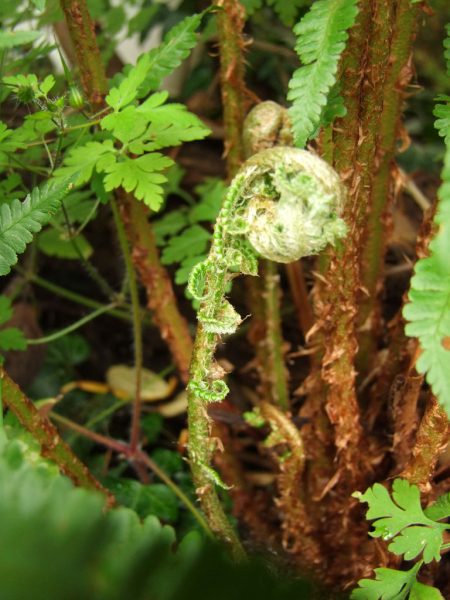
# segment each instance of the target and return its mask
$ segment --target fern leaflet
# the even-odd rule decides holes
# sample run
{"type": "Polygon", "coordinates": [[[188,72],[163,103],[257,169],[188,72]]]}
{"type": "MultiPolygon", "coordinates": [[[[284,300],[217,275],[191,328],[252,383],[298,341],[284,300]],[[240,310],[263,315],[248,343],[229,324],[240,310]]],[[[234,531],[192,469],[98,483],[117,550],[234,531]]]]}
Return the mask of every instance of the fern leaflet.
{"type": "Polygon", "coordinates": [[[60,206],[62,200],[71,187],[75,177],[45,184],[42,188],[34,188],[22,203],[17,198],[0,206],[0,275],[9,274],[11,266],[17,262],[17,255],[24,251],[28,243],[32,241],[33,234],[41,230],[42,226],[47,223],[60,206]]]}
{"type": "Polygon", "coordinates": [[[110,191],[121,186],[128,192],[133,192],[136,198],[142,201],[154,211],[159,209],[163,200],[163,189],[161,184],[167,181],[167,178],[160,172],[173,164],[173,160],[157,152],[149,153],[134,160],[126,156],[120,161],[110,162],[104,169],[107,174],[104,180],[105,191],[110,191]]]}
{"type": "Polygon", "coordinates": [[[439,204],[435,222],[439,227],[438,233],[429,245],[430,256],[419,260],[416,264],[409,294],[409,302],[403,310],[403,316],[410,322],[406,327],[407,335],[418,338],[421,346],[422,352],[415,366],[419,372],[424,374],[434,393],[450,417],[450,242],[450,98],[441,97],[447,103],[437,105],[434,113],[438,118],[436,125],[440,135],[444,138],[446,147],[442,177],[442,184],[438,193],[439,204]]]}
{"type": "Polygon", "coordinates": [[[298,14],[300,8],[308,3],[308,0],[291,0],[287,3],[286,0],[267,0],[267,4],[273,7],[275,11],[278,15],[283,23],[287,26],[292,26],[297,18],[298,14]]]}
{"type": "Polygon", "coordinates": [[[130,69],[117,87],[112,88],[105,101],[116,111],[120,110],[131,103],[137,98],[144,98],[150,91],[158,89],[163,79],[177,68],[188,55],[197,42],[196,32],[201,22],[204,12],[187,17],[167,33],[162,44],[142,56],[134,67],[130,69]]]}
{"type": "Polygon", "coordinates": [[[303,64],[294,74],[289,85],[288,99],[293,102],[290,111],[296,146],[304,147],[309,138],[315,133],[320,124],[322,112],[327,103],[328,94],[335,83],[339,59],[345,47],[348,36],[347,31],[354,24],[358,10],[357,5],[357,0],[319,0],[312,5],[310,10],[294,29],[298,38],[296,50],[303,64]]]}

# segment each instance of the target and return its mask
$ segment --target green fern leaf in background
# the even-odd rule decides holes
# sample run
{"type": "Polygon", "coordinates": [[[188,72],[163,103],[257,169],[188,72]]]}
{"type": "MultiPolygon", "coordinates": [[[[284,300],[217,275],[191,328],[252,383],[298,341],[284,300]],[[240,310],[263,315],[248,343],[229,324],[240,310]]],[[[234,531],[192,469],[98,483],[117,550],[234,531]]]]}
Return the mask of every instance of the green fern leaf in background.
{"type": "Polygon", "coordinates": [[[25,251],[26,245],[32,241],[34,233],[38,232],[50,219],[60,206],[63,198],[69,190],[74,179],[72,178],[59,180],[46,184],[40,188],[34,188],[22,203],[17,199],[0,206],[0,275],[5,275],[9,273],[11,268],[17,261],[17,255],[25,251]]]}
{"type": "Polygon", "coordinates": [[[357,0],[319,0],[312,5],[310,10],[295,27],[294,31],[298,37],[296,50],[303,64],[294,74],[289,85],[288,99],[293,103],[290,109],[290,113],[296,146],[301,148],[305,146],[309,138],[313,136],[320,125],[322,112],[327,103],[328,95],[336,80],[339,59],[345,47],[348,36],[347,31],[354,24],[358,10],[357,5],[357,0]]]}
{"type": "Polygon", "coordinates": [[[386,600],[390,599],[395,600],[444,600],[438,589],[418,582],[416,578],[417,573],[420,568],[421,564],[420,562],[407,571],[399,571],[394,569],[384,568],[379,568],[375,569],[376,579],[363,579],[359,581],[359,587],[352,592],[351,596],[351,600],[386,600]]]}
{"type": "Polygon", "coordinates": [[[174,71],[189,55],[191,50],[196,46],[198,39],[196,32],[200,25],[205,13],[204,12],[187,17],[169,31],[164,38],[163,43],[148,53],[149,61],[149,66],[148,75],[145,81],[140,88],[138,96],[140,98],[147,96],[149,92],[157,90],[161,85],[163,79],[174,71]]]}
{"type": "Polygon", "coordinates": [[[43,35],[43,33],[39,31],[8,31],[4,30],[0,32],[0,50],[2,50],[32,43],[33,42],[43,35]]]}
{"type": "MultiPolygon", "coordinates": [[[[0,352],[12,350],[25,350],[27,346],[26,340],[22,331],[15,327],[9,327],[5,328],[4,325],[10,320],[13,315],[10,298],[2,295],[0,297],[0,352]]],[[[0,366],[3,362],[3,358],[0,354],[0,366]]]]}
{"type": "Polygon", "coordinates": [[[111,89],[105,100],[116,112],[129,105],[137,98],[143,98],[151,91],[157,90],[160,86],[163,79],[175,70],[188,56],[193,47],[197,44],[197,37],[196,32],[205,13],[200,13],[187,17],[169,31],[160,45],[141,56],[135,66],[130,69],[126,69],[118,86],[111,89]]]}
{"type": "Polygon", "coordinates": [[[143,116],[150,125],[140,140],[130,145],[131,152],[142,153],[142,148],[148,151],[179,145],[183,142],[202,139],[209,135],[210,131],[197,116],[189,112],[184,105],[177,103],[163,104],[168,97],[167,91],[151,95],[137,110],[138,116],[143,116]],[[142,142],[146,144],[140,146],[142,142]]]}
{"type": "Polygon", "coordinates": [[[288,1],[284,0],[267,0],[267,4],[273,7],[275,11],[278,15],[283,23],[287,26],[292,26],[295,22],[300,8],[308,4],[309,4],[308,0],[292,0],[288,1]]]}
{"type": "Polygon", "coordinates": [[[251,16],[255,11],[261,8],[263,4],[263,0],[241,0],[241,4],[245,7],[247,14],[247,15],[251,16]]]}
{"type": "Polygon", "coordinates": [[[160,171],[172,165],[174,161],[160,153],[150,153],[135,159],[125,157],[122,161],[112,162],[105,167],[106,175],[104,181],[106,191],[110,191],[121,186],[128,192],[133,192],[136,198],[142,201],[154,211],[159,209],[163,200],[163,190],[162,185],[167,179],[160,171]]]}
{"type": "MultiPolygon", "coordinates": [[[[56,466],[41,458],[36,443],[29,435],[13,431],[7,426],[7,439],[0,447],[0,563],[1,598],[11,600],[31,599],[36,600],[78,600],[86,598],[94,600],[121,600],[125,598],[136,600],[184,600],[191,598],[206,600],[217,596],[217,582],[220,581],[220,598],[247,597],[253,593],[268,600],[297,600],[316,597],[311,584],[301,581],[279,580],[262,565],[249,562],[235,564],[225,558],[219,549],[202,541],[199,534],[193,530],[177,544],[173,528],[161,525],[158,519],[152,515],[140,519],[134,510],[116,507],[105,514],[103,498],[95,492],[74,488],[69,480],[60,475],[56,466]]],[[[163,489],[160,483],[146,486],[133,482],[138,488],[140,507],[145,512],[156,503],[161,510],[167,510],[166,499],[155,491],[163,489]],[[148,494],[149,488],[153,493],[152,498],[148,494]]],[[[126,500],[136,502],[135,489],[126,500]]]]}
{"type": "Polygon", "coordinates": [[[112,140],[106,140],[102,142],[92,141],[87,142],[84,146],[75,147],[70,150],[64,160],[64,166],[56,170],[54,174],[57,177],[68,177],[78,173],[76,184],[80,185],[89,181],[92,177],[94,170],[101,171],[109,163],[114,161],[115,151],[112,140]]]}
{"type": "MultiPolygon", "coordinates": [[[[291,27],[295,22],[298,16],[299,11],[301,8],[310,4],[310,0],[266,0],[266,4],[272,7],[279,17],[280,19],[286,26],[291,27]]],[[[245,8],[248,15],[250,16],[257,10],[262,8],[263,4],[263,0],[241,0],[241,2],[245,8]]]]}
{"type": "MultiPolygon", "coordinates": [[[[422,352],[416,364],[417,371],[424,374],[434,393],[450,417],[450,97],[440,97],[446,103],[437,105],[434,113],[438,118],[436,126],[445,143],[444,167],[442,173],[442,184],[438,193],[439,202],[434,224],[438,225],[438,232],[429,245],[430,256],[419,260],[416,264],[409,294],[409,302],[403,310],[403,314],[408,323],[406,327],[406,335],[418,338],[422,352]]],[[[450,64],[450,43],[447,42],[446,58],[450,64]]]]}

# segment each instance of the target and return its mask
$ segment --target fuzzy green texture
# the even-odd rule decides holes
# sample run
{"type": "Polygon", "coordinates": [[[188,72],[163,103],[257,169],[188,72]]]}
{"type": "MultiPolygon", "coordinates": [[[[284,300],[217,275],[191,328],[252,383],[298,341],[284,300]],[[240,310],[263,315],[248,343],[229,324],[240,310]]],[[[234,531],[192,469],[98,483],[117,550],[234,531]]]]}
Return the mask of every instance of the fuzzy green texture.
{"type": "Polygon", "coordinates": [[[221,506],[215,489],[216,485],[225,486],[210,465],[215,448],[214,440],[210,438],[210,424],[206,409],[207,403],[223,400],[229,391],[223,379],[224,372],[214,360],[215,349],[222,335],[234,333],[242,319],[226,298],[231,281],[240,274],[258,275],[258,255],[280,262],[291,262],[303,256],[320,253],[329,243],[336,243],[346,232],[340,215],[345,199],[345,189],[335,171],[321,159],[303,150],[280,146],[259,152],[246,162],[232,181],[216,223],[211,250],[207,259],[195,266],[191,273],[188,288],[193,297],[201,302],[198,314],[199,325],[195,342],[188,387],[189,445],[190,461],[196,487],[212,530],[231,546],[236,557],[243,556],[240,543],[221,506]]]}

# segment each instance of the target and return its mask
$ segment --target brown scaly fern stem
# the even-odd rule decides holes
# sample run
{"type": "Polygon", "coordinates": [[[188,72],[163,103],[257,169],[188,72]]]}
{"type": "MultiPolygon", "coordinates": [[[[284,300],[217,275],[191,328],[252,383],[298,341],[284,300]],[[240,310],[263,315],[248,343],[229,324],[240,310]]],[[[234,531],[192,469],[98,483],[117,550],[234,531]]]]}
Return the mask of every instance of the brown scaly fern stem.
{"type": "Polygon", "coordinates": [[[98,110],[104,107],[104,99],[108,91],[108,87],[106,75],[102,62],[96,38],[94,25],[85,1],[83,0],[61,0],[61,7],[65,15],[68,28],[71,36],[79,70],[82,85],[87,98],[94,109],[98,110]]]}
{"type": "Polygon", "coordinates": [[[2,397],[9,410],[13,413],[24,428],[40,443],[42,456],[54,462],[59,468],[63,474],[70,478],[75,485],[100,492],[105,498],[107,507],[112,508],[115,504],[115,497],[101,485],[90,472],[88,468],[81,462],[68,445],[60,436],[57,430],[47,418],[41,415],[33,403],[28,399],[14,382],[10,378],[6,372],[0,366],[0,384],[2,388],[2,397]]]}
{"type": "MultiPolygon", "coordinates": [[[[319,346],[318,356],[313,357],[313,369],[309,380],[310,392],[301,414],[314,420],[304,428],[304,440],[313,460],[309,469],[308,490],[317,500],[317,491],[327,472],[334,474],[322,490],[322,505],[315,505],[316,523],[326,522],[328,529],[333,531],[333,539],[329,538],[327,531],[323,531],[323,543],[333,549],[332,571],[331,578],[347,582],[358,578],[365,565],[373,560],[372,551],[365,543],[367,527],[361,521],[358,509],[349,496],[357,488],[364,489],[373,478],[375,462],[379,460],[379,449],[370,441],[362,427],[361,411],[356,385],[357,379],[356,362],[359,338],[358,326],[360,306],[364,303],[365,263],[361,263],[366,241],[366,231],[372,217],[372,192],[380,162],[386,160],[389,166],[395,147],[398,115],[401,105],[401,92],[407,80],[391,82],[392,64],[396,59],[395,33],[401,26],[403,0],[373,0],[361,3],[357,22],[351,32],[341,66],[343,92],[347,115],[337,121],[324,140],[326,154],[347,185],[349,198],[345,213],[349,236],[341,247],[330,251],[328,258],[320,261],[314,293],[317,332],[312,341],[319,346]],[[384,104],[386,83],[399,86],[399,96],[384,104]],[[379,131],[387,110],[393,132],[379,131]],[[334,446],[337,450],[337,470],[333,464],[333,455],[327,454],[334,446]],[[324,413],[324,408],[334,431],[330,431],[324,413]]],[[[404,43],[407,49],[399,60],[404,61],[395,68],[401,69],[407,63],[413,35],[411,27],[405,35],[404,43]]],[[[389,167],[385,183],[387,187],[390,173],[389,167]]],[[[417,6],[413,14],[413,21],[417,16],[417,6]]],[[[408,11],[413,10],[408,1],[408,11]]]]}

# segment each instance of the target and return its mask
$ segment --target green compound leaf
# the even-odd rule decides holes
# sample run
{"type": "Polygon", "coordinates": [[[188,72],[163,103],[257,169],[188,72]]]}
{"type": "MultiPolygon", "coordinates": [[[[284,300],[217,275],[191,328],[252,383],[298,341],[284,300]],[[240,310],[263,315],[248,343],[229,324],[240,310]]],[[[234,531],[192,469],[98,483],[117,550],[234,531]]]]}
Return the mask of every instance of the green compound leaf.
{"type": "Polygon", "coordinates": [[[188,112],[184,105],[175,103],[163,105],[168,97],[168,92],[159,92],[152,95],[139,107],[129,106],[108,115],[102,119],[101,124],[102,128],[111,131],[115,137],[125,144],[129,144],[129,151],[135,154],[140,154],[144,152],[181,144],[182,142],[203,139],[211,132],[196,116],[188,112]]]}
{"type": "Polygon", "coordinates": [[[247,15],[251,16],[256,10],[260,9],[263,5],[263,0],[241,0],[241,4],[245,7],[247,14],[247,15]]]}
{"type": "Polygon", "coordinates": [[[115,137],[124,144],[126,144],[142,135],[147,127],[148,121],[145,115],[139,113],[135,106],[128,106],[119,112],[113,112],[102,119],[101,124],[102,128],[112,132],[115,137]]]}
{"type": "Polygon", "coordinates": [[[273,7],[275,11],[278,15],[283,23],[287,26],[292,26],[295,22],[300,8],[308,4],[308,0],[267,0],[267,4],[273,7]]]}
{"type": "Polygon", "coordinates": [[[408,571],[404,572],[386,568],[381,568],[375,569],[376,579],[363,579],[359,581],[359,587],[352,592],[351,599],[354,600],[444,600],[438,589],[418,582],[416,578],[418,572],[423,562],[419,562],[408,571]]]}
{"type": "Polygon", "coordinates": [[[163,250],[161,262],[164,264],[171,264],[175,262],[181,262],[186,258],[203,254],[211,237],[208,231],[199,225],[194,225],[184,230],[179,236],[172,237],[167,245],[163,250]]]}
{"type": "Polygon", "coordinates": [[[153,515],[163,520],[171,523],[177,520],[179,511],[178,506],[178,500],[173,491],[163,484],[150,484],[144,485],[135,480],[124,478],[111,483],[110,488],[119,502],[125,506],[135,511],[140,518],[144,519],[150,515],[153,515]]]}
{"type": "Polygon", "coordinates": [[[162,185],[167,179],[161,172],[172,165],[173,161],[160,153],[150,153],[135,159],[124,156],[121,162],[116,161],[108,163],[103,169],[107,174],[104,180],[105,191],[110,191],[121,186],[128,192],[133,192],[136,198],[143,201],[148,207],[155,211],[159,209],[163,201],[163,195],[164,191],[162,185]]]}
{"type": "Polygon", "coordinates": [[[0,31],[0,50],[11,48],[32,43],[37,39],[43,35],[43,33],[39,31],[0,31]]]}
{"type": "Polygon", "coordinates": [[[450,517],[450,492],[441,496],[431,505],[424,510],[427,517],[435,521],[438,521],[450,517]]]}
{"type": "Polygon", "coordinates": [[[13,313],[11,305],[11,301],[9,297],[1,295],[0,298],[0,326],[2,325],[11,319],[13,313]]]}
{"type": "Polygon", "coordinates": [[[109,164],[115,160],[115,151],[112,140],[106,140],[103,142],[91,141],[82,146],[74,148],[69,152],[64,161],[64,166],[59,169],[55,172],[55,177],[67,177],[79,172],[79,174],[75,184],[79,185],[88,182],[91,178],[95,169],[100,172],[109,164]]]}
{"type": "Polygon", "coordinates": [[[430,256],[419,260],[416,264],[409,294],[409,303],[404,307],[403,316],[409,322],[405,329],[407,335],[418,338],[422,352],[416,364],[417,371],[426,375],[426,379],[439,401],[450,417],[450,246],[450,98],[442,98],[447,103],[436,106],[434,114],[438,119],[435,125],[445,142],[446,149],[442,174],[442,184],[438,193],[439,203],[434,223],[439,227],[437,234],[429,245],[430,256]]]}
{"type": "MultiPolygon", "coordinates": [[[[273,7],[274,10],[278,15],[283,23],[287,26],[292,26],[295,22],[300,8],[309,4],[309,0],[266,0],[266,5],[273,7]]],[[[249,16],[259,9],[263,7],[263,0],[241,0],[242,5],[245,7],[246,11],[249,16]]]]}
{"type": "Polygon", "coordinates": [[[137,96],[139,86],[142,84],[150,68],[149,54],[144,54],[139,59],[135,66],[129,70],[127,74],[118,86],[111,89],[105,99],[107,104],[113,108],[116,112],[127,106],[135,100],[137,96]]]}
{"type": "Polygon", "coordinates": [[[396,554],[403,555],[409,560],[416,557],[423,552],[423,559],[425,563],[440,559],[440,551],[443,540],[442,535],[447,526],[436,522],[427,517],[421,506],[419,489],[414,485],[410,485],[408,481],[400,479],[396,479],[393,484],[392,499],[385,487],[378,483],[371,487],[363,494],[357,492],[353,495],[361,502],[368,502],[369,508],[365,517],[373,521],[374,530],[369,534],[373,537],[381,537],[386,541],[398,536],[389,546],[389,550],[396,554]]]}
{"type": "Polygon", "coordinates": [[[0,331],[0,351],[21,350],[25,350],[27,347],[27,342],[22,331],[17,328],[8,328],[0,331]]]}
{"type": "Polygon", "coordinates": [[[348,36],[347,31],[354,23],[358,12],[357,5],[357,0],[318,0],[312,6],[310,10],[295,27],[294,31],[298,37],[296,50],[303,64],[294,74],[289,84],[288,99],[293,102],[290,112],[296,145],[301,148],[305,146],[307,141],[316,131],[320,124],[322,112],[327,103],[328,94],[335,83],[339,59],[345,47],[348,36]]]}
{"type": "MultiPolygon", "coordinates": [[[[27,346],[27,343],[23,333],[20,329],[11,326],[10,328],[0,329],[0,352],[12,350],[25,350],[27,346]]],[[[4,296],[0,296],[0,327],[11,319],[13,313],[10,298],[4,296]]],[[[2,361],[2,357],[0,355],[0,365],[2,361]]]]}
{"type": "Polygon", "coordinates": [[[37,240],[37,244],[40,251],[49,256],[57,257],[62,259],[77,260],[82,256],[86,259],[92,255],[93,249],[88,240],[81,234],[73,238],[73,243],[68,239],[66,235],[55,229],[49,229],[39,235],[37,240]],[[73,244],[76,243],[76,249],[73,244]]]}
{"type": "Polygon", "coordinates": [[[153,221],[153,230],[157,239],[157,243],[161,246],[165,245],[165,238],[176,235],[178,233],[188,224],[186,213],[181,209],[178,210],[172,211],[166,214],[158,220],[153,221]]]}
{"type": "Polygon", "coordinates": [[[203,139],[211,132],[195,115],[187,111],[186,107],[181,104],[173,103],[157,107],[150,106],[147,101],[135,111],[138,117],[151,123],[142,138],[130,144],[130,151],[136,153],[155,150],[165,147],[169,147],[178,145],[184,142],[203,139]]]}
{"type": "Polygon", "coordinates": [[[189,222],[194,223],[204,221],[211,222],[215,222],[228,189],[223,181],[215,178],[208,178],[201,184],[195,187],[195,191],[200,197],[200,201],[193,206],[189,213],[189,222]]]}
{"type": "Polygon", "coordinates": [[[0,205],[0,275],[5,275],[9,273],[12,265],[16,264],[18,255],[22,253],[33,238],[33,234],[40,231],[43,225],[47,223],[60,206],[63,198],[68,192],[73,184],[75,177],[53,181],[39,188],[34,188],[22,203],[16,199],[0,205]]]}
{"type": "Polygon", "coordinates": [[[19,95],[21,91],[30,90],[32,98],[47,98],[48,94],[52,89],[56,82],[53,75],[48,75],[40,84],[36,74],[19,74],[17,75],[3,77],[3,82],[12,88],[15,93],[19,95]]]}

